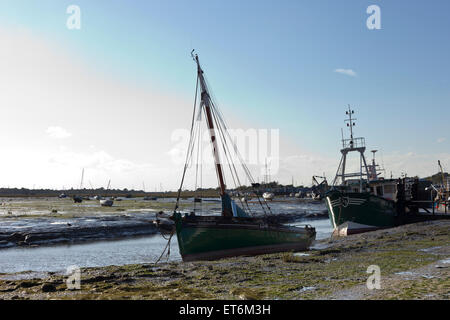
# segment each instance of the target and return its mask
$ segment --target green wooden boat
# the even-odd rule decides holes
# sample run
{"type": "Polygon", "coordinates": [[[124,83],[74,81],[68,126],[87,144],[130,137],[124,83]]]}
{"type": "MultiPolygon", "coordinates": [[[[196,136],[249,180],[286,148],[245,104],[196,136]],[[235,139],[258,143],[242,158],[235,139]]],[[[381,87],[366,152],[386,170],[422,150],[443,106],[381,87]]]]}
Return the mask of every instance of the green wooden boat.
{"type": "MultiPolygon", "coordinates": [[[[189,160],[185,164],[181,185],[178,192],[177,202],[172,218],[175,222],[175,227],[180,253],[184,261],[203,260],[211,260],[240,255],[253,255],[287,251],[297,251],[306,250],[315,239],[316,232],[314,228],[308,225],[297,227],[288,226],[278,222],[275,217],[270,215],[270,209],[266,202],[257,195],[265,215],[253,215],[247,203],[241,201],[241,206],[231,199],[226,190],[224,173],[218,150],[216,128],[222,138],[227,134],[225,124],[219,111],[210,97],[202,69],[197,55],[192,55],[197,67],[197,82],[196,97],[198,87],[200,91],[200,105],[198,119],[203,113],[209,130],[222,205],[221,215],[198,215],[194,212],[182,214],[177,211],[184,179],[189,160]]],[[[193,144],[195,140],[194,125],[194,120],[191,131],[191,138],[187,154],[192,154],[193,144]]],[[[254,181],[244,163],[241,163],[248,178],[255,187],[259,187],[254,181]]],[[[194,103],[194,119],[196,114],[196,108],[194,103]]],[[[233,159],[227,158],[229,164],[233,159]]],[[[234,162],[229,167],[234,168],[234,162]]],[[[236,172],[233,180],[237,179],[236,172]]],[[[237,151],[233,143],[233,150],[237,151]]],[[[224,138],[221,143],[226,143],[224,138]]]]}
{"type": "Polygon", "coordinates": [[[193,216],[181,217],[180,213],[176,213],[175,218],[177,237],[180,253],[184,261],[203,260],[213,260],[221,258],[243,255],[254,255],[288,251],[300,251],[307,250],[315,238],[315,229],[308,226],[304,228],[292,227],[274,223],[269,223],[264,219],[215,216],[193,216]]]}

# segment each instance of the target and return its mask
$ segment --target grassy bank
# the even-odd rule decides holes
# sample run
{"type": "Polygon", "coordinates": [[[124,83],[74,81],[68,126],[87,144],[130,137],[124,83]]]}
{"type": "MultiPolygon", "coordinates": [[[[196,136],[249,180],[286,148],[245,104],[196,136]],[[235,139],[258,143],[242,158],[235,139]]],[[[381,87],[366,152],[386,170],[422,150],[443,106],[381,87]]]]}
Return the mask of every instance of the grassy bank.
{"type": "Polygon", "coordinates": [[[241,257],[209,262],[203,262],[132,265],[82,269],[81,290],[68,290],[63,275],[52,274],[42,279],[13,280],[17,275],[2,275],[0,282],[0,299],[7,299],[344,299],[450,299],[450,264],[441,261],[450,257],[450,221],[437,221],[429,223],[421,223],[337,239],[323,240],[319,244],[323,249],[312,250],[302,255],[290,253],[273,254],[254,257],[241,257]],[[378,265],[381,271],[381,290],[368,290],[365,284],[369,275],[366,271],[369,265],[378,265]]]}

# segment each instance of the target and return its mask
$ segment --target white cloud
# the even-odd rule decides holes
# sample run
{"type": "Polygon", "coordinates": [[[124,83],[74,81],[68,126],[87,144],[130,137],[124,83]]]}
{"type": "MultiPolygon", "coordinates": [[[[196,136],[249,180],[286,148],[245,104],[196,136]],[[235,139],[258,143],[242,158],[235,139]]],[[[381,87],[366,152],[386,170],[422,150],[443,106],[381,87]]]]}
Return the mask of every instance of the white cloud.
{"type": "Polygon", "coordinates": [[[442,143],[446,141],[446,138],[440,137],[442,138],[438,138],[437,141],[437,143],[442,143]]]}
{"type": "Polygon", "coordinates": [[[146,170],[153,169],[152,164],[140,164],[127,159],[117,159],[105,151],[101,150],[87,153],[83,152],[76,152],[69,150],[66,148],[61,148],[60,151],[52,155],[48,159],[49,163],[67,168],[88,168],[104,172],[124,174],[128,172],[132,172],[138,170],[146,170]]]}
{"type": "Polygon", "coordinates": [[[341,69],[335,69],[334,72],[346,75],[353,77],[356,77],[357,75],[355,71],[351,69],[343,69],[339,68],[341,69]]]}
{"type": "Polygon", "coordinates": [[[57,126],[51,126],[47,128],[46,132],[51,138],[60,139],[64,139],[69,137],[73,135],[70,133],[65,129],[61,127],[57,126]]]}

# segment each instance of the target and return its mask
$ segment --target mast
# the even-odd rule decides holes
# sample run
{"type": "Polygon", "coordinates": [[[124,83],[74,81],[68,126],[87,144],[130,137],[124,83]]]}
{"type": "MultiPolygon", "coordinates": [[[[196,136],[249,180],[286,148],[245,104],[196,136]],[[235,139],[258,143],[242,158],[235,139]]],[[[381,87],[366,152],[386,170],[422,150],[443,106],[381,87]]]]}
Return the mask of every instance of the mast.
{"type": "MultiPolygon", "coordinates": [[[[363,176],[366,176],[368,182],[370,179],[370,175],[369,171],[364,154],[366,148],[365,145],[365,139],[361,137],[355,138],[353,136],[353,126],[355,126],[355,122],[357,119],[352,117],[354,113],[349,104],[347,113],[348,119],[344,120],[349,128],[350,132],[350,139],[344,139],[342,135],[342,142],[343,149],[341,149],[342,157],[334,180],[332,185],[336,186],[340,180],[340,185],[346,185],[346,178],[359,177],[360,183],[359,187],[359,191],[362,192],[363,190],[363,183],[362,185],[363,176]],[[359,172],[351,173],[346,173],[346,168],[347,156],[349,152],[358,152],[360,155],[360,168],[359,172]]],[[[340,133],[342,134],[342,128],[340,133]]]]}
{"type": "Polygon", "coordinates": [[[264,182],[267,188],[268,180],[267,165],[267,158],[265,158],[265,182],[264,182]]]}
{"type": "Polygon", "coordinates": [[[83,167],[82,172],[80,184],[80,191],[82,189],[84,176],[84,169],[83,167]]]}
{"type": "Polygon", "coordinates": [[[442,187],[444,187],[445,181],[444,173],[443,170],[442,166],[440,162],[440,160],[438,160],[438,167],[439,165],[442,181],[442,187]]]}
{"type": "Polygon", "coordinates": [[[197,64],[198,72],[198,76],[200,84],[201,94],[201,103],[200,107],[204,107],[207,123],[209,129],[210,137],[213,149],[213,154],[215,163],[216,173],[217,174],[220,191],[221,196],[225,195],[226,189],[222,167],[218,150],[216,137],[211,108],[212,102],[208,90],[199,61],[198,54],[193,57],[197,64]]]}
{"type": "Polygon", "coordinates": [[[109,179],[106,191],[105,195],[106,197],[106,193],[107,194],[110,187],[110,185],[111,179],[109,179]]]}
{"type": "Polygon", "coordinates": [[[442,182],[440,190],[441,195],[444,201],[448,200],[447,199],[446,192],[445,180],[445,177],[442,165],[441,164],[440,160],[438,160],[438,165],[440,169],[441,176],[442,182]]]}

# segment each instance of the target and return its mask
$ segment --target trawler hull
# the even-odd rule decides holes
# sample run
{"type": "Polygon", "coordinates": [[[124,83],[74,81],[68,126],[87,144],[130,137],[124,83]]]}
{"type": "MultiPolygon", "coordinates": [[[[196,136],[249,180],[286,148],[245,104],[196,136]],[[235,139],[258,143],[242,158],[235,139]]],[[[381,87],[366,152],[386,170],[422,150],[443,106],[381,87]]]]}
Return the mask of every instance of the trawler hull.
{"type": "Polygon", "coordinates": [[[294,227],[290,227],[278,224],[266,224],[262,219],[242,218],[206,217],[202,216],[182,218],[179,216],[175,218],[177,236],[180,253],[184,261],[205,260],[214,260],[227,257],[246,255],[254,255],[288,251],[297,251],[306,250],[312,243],[315,239],[316,232],[314,228],[308,226],[304,228],[294,227]]]}
{"type": "Polygon", "coordinates": [[[396,216],[395,202],[390,200],[367,193],[349,193],[337,191],[332,191],[327,194],[325,200],[331,223],[334,229],[334,234],[339,235],[346,235],[365,232],[385,228],[393,227],[397,225],[396,216]]]}
{"type": "Polygon", "coordinates": [[[442,212],[436,210],[435,213],[425,212],[412,212],[406,208],[400,209],[400,216],[397,212],[396,205],[394,201],[377,196],[370,193],[348,193],[335,190],[328,193],[325,200],[332,226],[334,228],[333,235],[343,236],[399,226],[405,224],[444,219],[450,219],[450,214],[442,212]]]}

